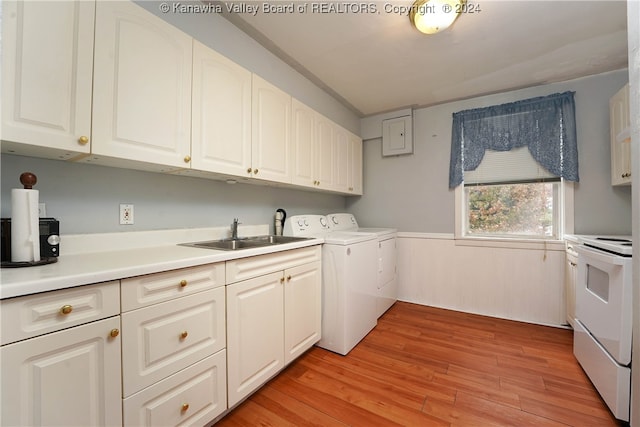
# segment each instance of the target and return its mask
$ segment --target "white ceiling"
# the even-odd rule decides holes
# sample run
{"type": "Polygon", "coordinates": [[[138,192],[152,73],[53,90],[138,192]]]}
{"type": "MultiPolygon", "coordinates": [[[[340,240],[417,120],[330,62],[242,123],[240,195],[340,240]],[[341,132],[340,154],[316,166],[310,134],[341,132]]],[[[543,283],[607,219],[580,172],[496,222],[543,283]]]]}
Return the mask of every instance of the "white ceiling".
{"type": "MultiPolygon", "coordinates": [[[[249,13],[225,15],[229,20],[361,116],[411,107],[419,107],[585,76],[627,67],[626,1],[611,0],[589,1],[502,0],[473,0],[481,12],[462,14],[452,27],[435,35],[423,35],[410,25],[409,16],[385,11],[385,5],[411,5],[411,1],[372,1],[378,13],[311,13],[313,5],[329,1],[308,1],[308,13],[263,13],[262,2],[244,2],[257,6],[259,11],[254,17],[249,13]]],[[[366,2],[343,2],[337,3],[345,7],[366,2]]],[[[292,1],[268,2],[287,6],[292,1]]],[[[298,0],[293,3],[297,8],[304,0],[298,0]]]]}

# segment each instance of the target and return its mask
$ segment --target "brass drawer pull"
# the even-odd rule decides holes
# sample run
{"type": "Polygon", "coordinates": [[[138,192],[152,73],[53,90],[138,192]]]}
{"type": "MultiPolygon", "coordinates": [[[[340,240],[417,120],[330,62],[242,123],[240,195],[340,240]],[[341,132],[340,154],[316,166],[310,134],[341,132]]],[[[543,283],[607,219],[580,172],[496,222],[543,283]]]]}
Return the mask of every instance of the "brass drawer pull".
{"type": "Polygon", "coordinates": [[[120,332],[119,329],[115,328],[110,331],[110,337],[115,338],[119,335],[120,332]]]}
{"type": "Polygon", "coordinates": [[[183,403],[181,407],[181,411],[184,412],[186,412],[189,408],[189,404],[187,403],[183,403]]]}
{"type": "Polygon", "coordinates": [[[61,307],[60,312],[61,314],[66,315],[70,314],[72,312],[73,308],[71,305],[65,305],[61,307]]]}
{"type": "Polygon", "coordinates": [[[180,335],[180,339],[183,340],[187,338],[188,334],[188,332],[187,331],[183,331],[180,335]]]}
{"type": "Polygon", "coordinates": [[[180,286],[182,287],[186,287],[188,283],[186,279],[185,281],[184,279],[180,281],[180,286]]]}

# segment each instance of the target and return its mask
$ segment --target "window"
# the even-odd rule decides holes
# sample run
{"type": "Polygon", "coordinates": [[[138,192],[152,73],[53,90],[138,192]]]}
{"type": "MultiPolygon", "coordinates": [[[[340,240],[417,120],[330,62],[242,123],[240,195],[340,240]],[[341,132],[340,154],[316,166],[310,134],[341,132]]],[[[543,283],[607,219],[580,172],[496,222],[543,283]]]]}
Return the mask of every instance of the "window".
{"type": "Polygon", "coordinates": [[[535,239],[557,239],[561,236],[567,211],[572,213],[572,206],[564,206],[572,197],[572,188],[566,181],[578,181],[573,93],[560,94],[480,109],[463,111],[454,114],[450,174],[450,187],[456,187],[456,237],[481,237],[535,239]]]}
{"type": "Polygon", "coordinates": [[[558,186],[557,182],[543,182],[541,183],[523,183],[465,186],[464,193],[466,212],[465,226],[466,236],[543,238],[558,238],[557,203],[558,186]]]}
{"type": "Polygon", "coordinates": [[[464,236],[547,238],[558,238],[558,200],[560,178],[553,175],[535,161],[525,146],[504,152],[487,150],[481,163],[476,169],[465,173],[464,180],[464,202],[465,208],[464,236]]]}

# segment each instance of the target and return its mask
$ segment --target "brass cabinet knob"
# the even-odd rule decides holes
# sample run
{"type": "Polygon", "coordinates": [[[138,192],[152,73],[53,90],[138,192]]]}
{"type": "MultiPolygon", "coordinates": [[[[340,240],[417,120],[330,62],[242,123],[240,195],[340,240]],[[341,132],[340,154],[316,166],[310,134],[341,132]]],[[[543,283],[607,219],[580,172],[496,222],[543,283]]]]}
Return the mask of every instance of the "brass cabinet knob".
{"type": "Polygon", "coordinates": [[[285,280],[283,276],[281,279],[280,277],[280,283],[283,284],[285,280]]]}
{"type": "Polygon", "coordinates": [[[256,174],[258,174],[258,169],[253,169],[253,173],[256,174]]]}
{"type": "Polygon", "coordinates": [[[184,279],[180,281],[180,286],[182,287],[186,287],[188,283],[187,280],[184,279]]]}
{"type": "Polygon", "coordinates": [[[183,403],[181,407],[181,411],[184,412],[188,410],[189,408],[189,404],[187,403],[183,403]]]}
{"type": "Polygon", "coordinates": [[[287,275],[287,280],[288,282],[291,281],[292,277],[290,274],[288,277],[287,275]]]}
{"type": "Polygon", "coordinates": [[[189,163],[191,160],[191,156],[188,155],[184,157],[184,161],[185,163],[189,163]]]}
{"type": "Polygon", "coordinates": [[[119,329],[115,328],[111,330],[109,335],[111,336],[109,337],[116,338],[119,334],[120,333],[119,329]]]}
{"type": "Polygon", "coordinates": [[[188,334],[188,332],[187,331],[183,331],[180,335],[180,339],[183,340],[187,338],[188,334]]]}
{"type": "Polygon", "coordinates": [[[65,306],[61,307],[60,312],[61,314],[66,315],[70,314],[72,312],[73,308],[71,305],[63,305],[65,306]]]}
{"type": "Polygon", "coordinates": [[[252,170],[252,168],[248,168],[247,171],[247,173],[251,174],[252,170]]]}
{"type": "Polygon", "coordinates": [[[89,142],[89,138],[86,136],[80,136],[78,140],[78,141],[81,145],[85,145],[89,142]]]}

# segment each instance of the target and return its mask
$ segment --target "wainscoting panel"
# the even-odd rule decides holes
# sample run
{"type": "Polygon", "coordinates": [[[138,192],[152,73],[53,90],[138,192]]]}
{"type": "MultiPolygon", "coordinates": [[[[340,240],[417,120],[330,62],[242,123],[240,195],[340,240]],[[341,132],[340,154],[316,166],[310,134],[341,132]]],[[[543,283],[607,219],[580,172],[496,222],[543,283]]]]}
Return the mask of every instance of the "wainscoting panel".
{"type": "Polygon", "coordinates": [[[565,254],[562,245],[557,243],[546,246],[539,243],[528,245],[479,246],[456,243],[452,236],[411,233],[400,233],[398,240],[398,268],[399,300],[408,302],[508,319],[553,326],[566,325],[565,314],[564,276],[565,254]]]}

